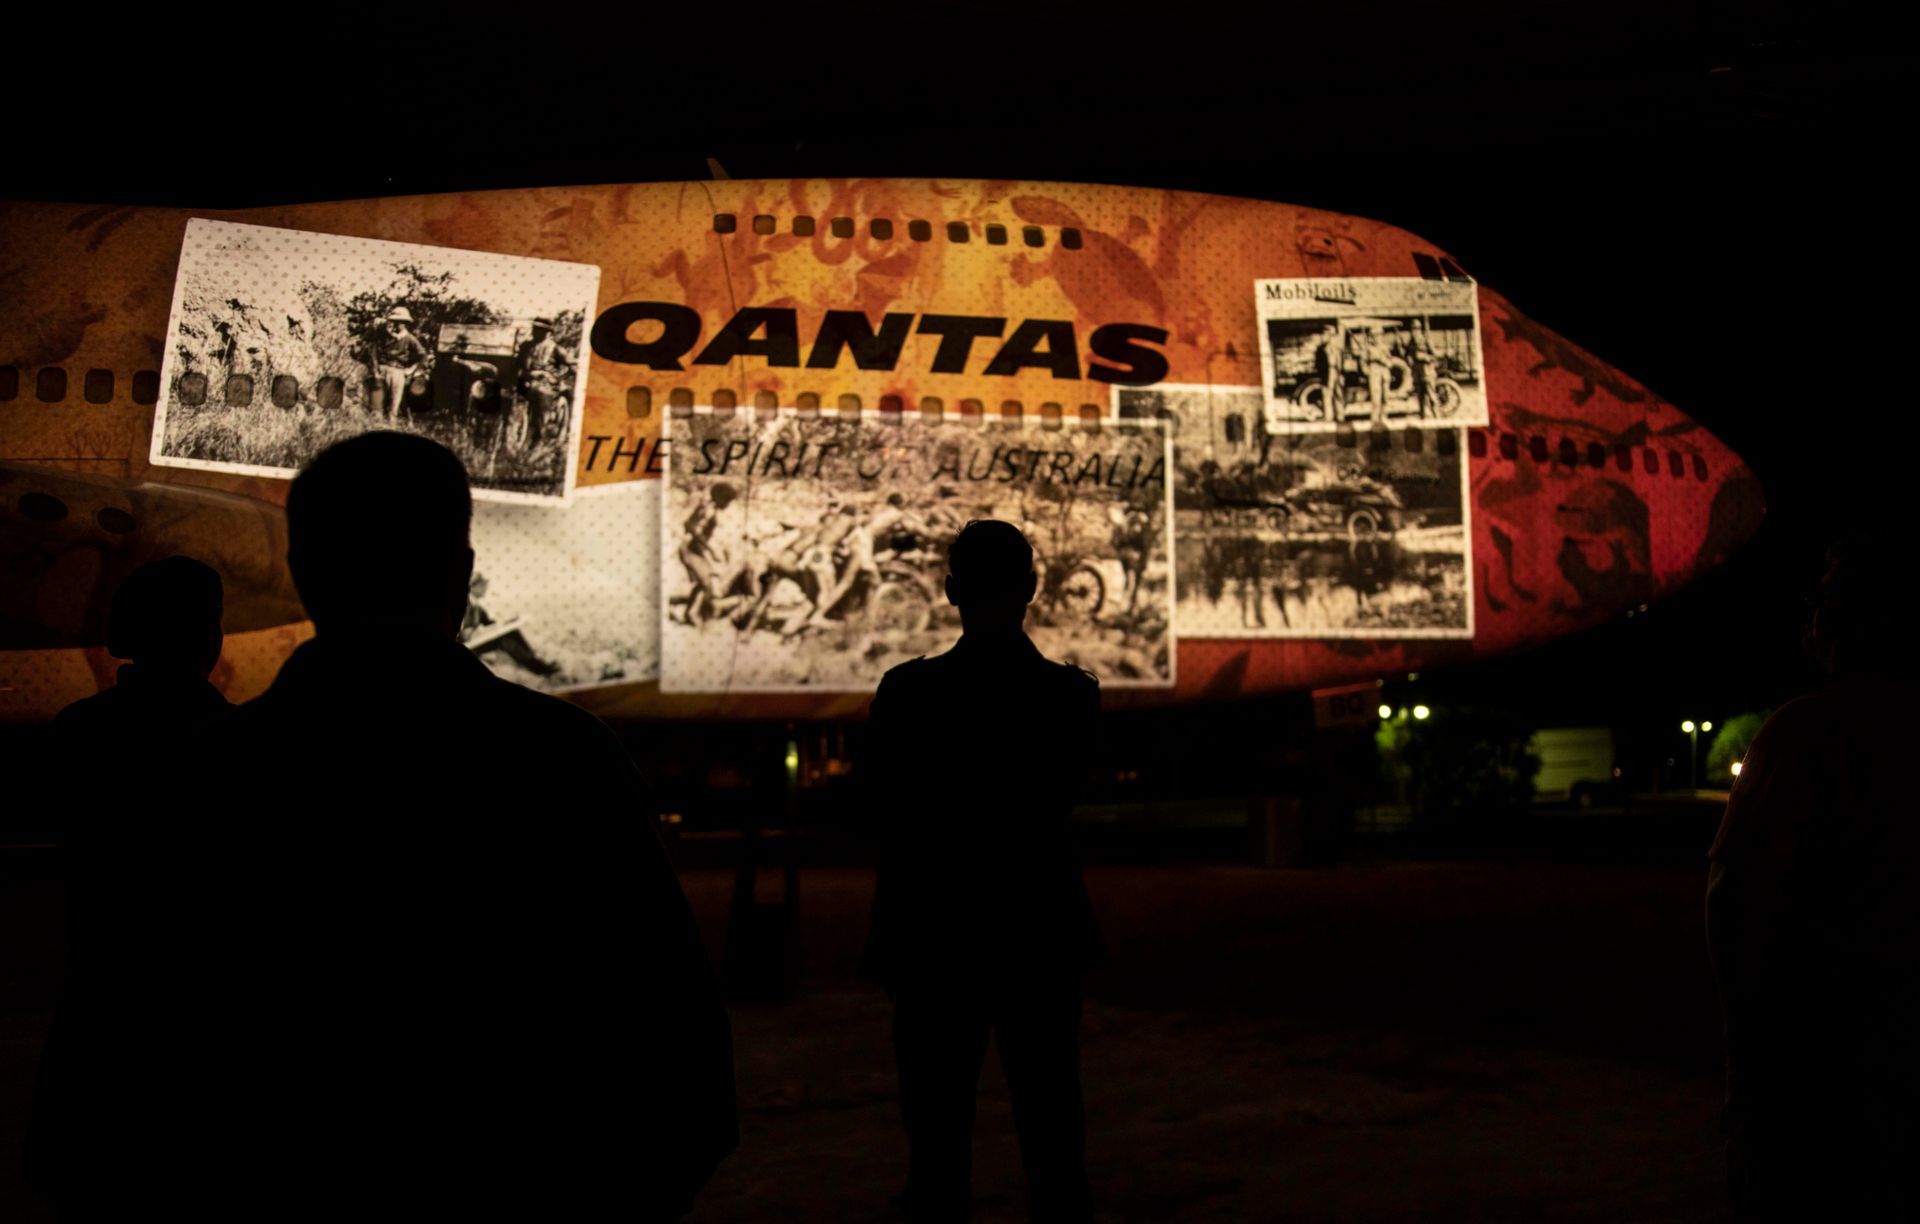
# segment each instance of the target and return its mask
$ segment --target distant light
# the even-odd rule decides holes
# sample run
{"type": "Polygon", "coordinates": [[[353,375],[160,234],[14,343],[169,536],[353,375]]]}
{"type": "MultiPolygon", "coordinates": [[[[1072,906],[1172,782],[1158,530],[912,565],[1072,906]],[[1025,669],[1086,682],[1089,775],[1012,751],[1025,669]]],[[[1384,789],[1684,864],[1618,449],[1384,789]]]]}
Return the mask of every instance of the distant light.
{"type": "Polygon", "coordinates": [[[799,757],[796,744],[790,742],[785,755],[785,765],[790,774],[798,771],[799,757]]]}
{"type": "Polygon", "coordinates": [[[1738,777],[1742,773],[1743,762],[1739,761],[1734,761],[1731,765],[1731,772],[1734,777],[1738,777]]]}
{"type": "Polygon", "coordinates": [[[1424,720],[1428,718],[1431,712],[1428,706],[1422,705],[1417,705],[1412,709],[1413,717],[1417,720],[1424,720]]]}
{"type": "Polygon", "coordinates": [[[677,825],[683,822],[683,815],[675,812],[661,814],[660,819],[663,823],[671,825],[677,825]]]}
{"type": "Polygon", "coordinates": [[[1701,725],[1701,730],[1704,732],[1711,732],[1713,728],[1713,723],[1710,721],[1703,721],[1701,725]]]}
{"type": "Polygon", "coordinates": [[[1691,720],[1687,720],[1682,723],[1681,728],[1684,733],[1692,734],[1696,728],[1695,723],[1691,720]]]}
{"type": "Polygon", "coordinates": [[[1406,679],[1409,681],[1417,681],[1419,677],[1419,672],[1408,672],[1406,679]]]}
{"type": "Polygon", "coordinates": [[[1622,769],[1616,765],[1611,771],[1614,778],[1620,778],[1622,775],[1622,769]]]}
{"type": "Polygon", "coordinates": [[[1393,711],[1391,706],[1383,704],[1379,706],[1377,711],[1380,718],[1384,720],[1392,717],[1393,711]]]}

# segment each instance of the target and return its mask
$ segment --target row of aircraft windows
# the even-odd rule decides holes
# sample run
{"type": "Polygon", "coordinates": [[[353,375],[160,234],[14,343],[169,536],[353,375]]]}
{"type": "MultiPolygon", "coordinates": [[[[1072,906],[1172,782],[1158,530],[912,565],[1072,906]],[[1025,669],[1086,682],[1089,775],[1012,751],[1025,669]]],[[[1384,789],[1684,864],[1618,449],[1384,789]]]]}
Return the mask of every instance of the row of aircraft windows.
{"type": "MultiPolygon", "coordinates": [[[[1637,464],[1646,474],[1708,479],[1705,457],[1670,449],[1663,454],[1653,448],[1590,441],[1583,446],[1564,435],[1555,446],[1545,436],[1502,433],[1490,444],[1488,430],[1468,430],[1468,445],[1473,458],[1485,458],[1494,447],[1502,460],[1516,461],[1523,450],[1534,463],[1632,472],[1637,464]]],[[[35,373],[35,397],[43,402],[62,402],[68,394],[68,375],[61,367],[45,367],[35,373]]],[[[89,369],[81,380],[85,401],[101,405],[112,401],[117,380],[112,370],[89,369]]],[[[227,379],[220,396],[229,407],[251,406],[256,392],[252,376],[235,374],[227,379]]],[[[267,396],[273,405],[290,410],[300,402],[299,382],[291,374],[273,377],[267,396]]],[[[130,380],[133,402],[149,406],[159,399],[158,371],[137,371],[130,380]]],[[[320,409],[335,410],[345,401],[342,379],[323,378],[314,386],[314,400],[320,409]]],[[[205,403],[212,389],[206,375],[188,374],[180,379],[181,400],[191,407],[205,403]]],[[[653,414],[653,392],[648,386],[632,386],[625,395],[628,416],[643,419],[653,414]]],[[[0,366],[0,402],[19,399],[21,373],[13,366],[0,366]]],[[[695,402],[694,390],[680,386],[669,391],[668,407],[677,414],[691,413],[695,402]]],[[[986,407],[982,399],[968,398],[957,401],[954,409],[961,420],[985,421],[986,407]]],[[[1036,409],[1044,428],[1060,427],[1066,411],[1058,402],[1042,402],[1036,409]]],[[[707,400],[715,412],[731,412],[740,405],[735,391],[719,388],[707,400]]],[[[1366,431],[1369,450],[1392,449],[1393,430],[1380,426],[1366,431]]],[[[819,393],[801,392],[793,405],[802,416],[818,413],[823,403],[819,393]]],[[[1402,448],[1412,453],[1423,449],[1426,431],[1409,426],[1402,431],[1402,448]]],[[[921,398],[917,407],[923,416],[940,417],[947,409],[942,397],[921,398]]],[[[1359,446],[1360,431],[1348,422],[1336,430],[1336,442],[1343,447],[1359,446]]],[[[998,415],[1002,420],[1023,420],[1026,410],[1022,401],[1002,401],[998,415]]],[[[1106,417],[1100,405],[1084,402],[1075,411],[1081,422],[1098,423],[1106,417]]],[[[836,407],[841,414],[862,412],[862,397],[851,393],[838,396],[836,407]]],[[[904,397],[883,394],[876,404],[881,413],[905,412],[904,397]]],[[[752,408],[768,412],[779,407],[778,397],[769,390],[754,394],[752,408]]],[[[1441,453],[1450,453],[1457,444],[1451,431],[1439,432],[1436,445],[1441,453]]]]}
{"type": "MultiPolygon", "coordinates": [[[[892,241],[896,235],[896,224],[891,218],[877,217],[866,221],[867,232],[875,241],[892,241]]],[[[853,217],[841,216],[826,219],[826,231],[834,238],[853,238],[859,227],[853,217]]],[[[975,232],[972,222],[950,221],[943,226],[946,241],[958,244],[971,242],[975,232]]],[[[780,220],[771,214],[757,214],[748,219],[749,228],[755,235],[770,236],[780,232],[780,220]]],[[[906,224],[907,236],[911,241],[922,243],[934,240],[934,224],[924,219],[911,219],[906,224]]],[[[797,214],[789,219],[788,228],[797,237],[813,237],[819,229],[817,218],[797,214]]],[[[1011,235],[1008,227],[998,223],[987,223],[980,230],[986,244],[1000,246],[1009,245],[1011,235]]],[[[1021,243],[1030,248],[1044,247],[1046,240],[1043,227],[1028,225],[1019,228],[1021,243]]],[[[1081,250],[1084,238],[1077,227],[1063,227],[1060,232],[1059,245],[1068,250],[1081,250]]],[[[729,234],[739,230],[740,218],[734,214],[720,213],[713,217],[715,233],[729,234]]]]}

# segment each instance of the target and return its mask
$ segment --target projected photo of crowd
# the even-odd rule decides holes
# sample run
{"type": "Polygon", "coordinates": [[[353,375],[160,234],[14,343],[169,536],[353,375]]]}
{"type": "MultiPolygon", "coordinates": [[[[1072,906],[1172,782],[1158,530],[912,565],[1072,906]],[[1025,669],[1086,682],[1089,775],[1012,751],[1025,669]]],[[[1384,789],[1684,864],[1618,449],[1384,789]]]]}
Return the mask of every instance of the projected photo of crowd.
{"type": "Polygon", "coordinates": [[[951,647],[962,627],[943,590],[948,543],[972,519],[1003,519],[1021,527],[1035,548],[1039,585],[1026,628],[1043,655],[1084,667],[1112,686],[1170,686],[1175,674],[1166,437],[1156,423],[1129,428],[861,418],[783,413],[699,413],[671,419],[662,559],[663,691],[869,690],[891,666],[951,647]]]}
{"type": "Polygon", "coordinates": [[[1485,425],[1487,418],[1476,289],[1472,283],[1404,278],[1258,280],[1255,295],[1267,378],[1266,417],[1305,428],[1335,428],[1343,421],[1485,425]]]}
{"type": "Polygon", "coordinates": [[[188,225],[170,322],[151,455],[156,464],[289,477],[332,442],[371,429],[395,429],[433,437],[463,458],[479,499],[560,501],[571,495],[584,391],[583,323],[597,293],[598,269],[585,265],[194,219],[188,225]]]}
{"type": "Polygon", "coordinates": [[[1173,441],[1177,572],[1176,617],[1182,636],[1208,638],[1313,637],[1471,637],[1472,627],[1467,490],[1458,429],[1430,428],[1338,432],[1270,431],[1262,419],[1263,392],[1257,387],[1168,386],[1115,391],[1118,418],[1163,421],[1173,441]]]}
{"type": "Polygon", "coordinates": [[[475,567],[459,639],[498,676],[544,691],[564,691],[656,680],[659,668],[659,544],[660,481],[644,481],[582,489],[568,506],[501,503],[476,503],[472,527],[475,567]]]}

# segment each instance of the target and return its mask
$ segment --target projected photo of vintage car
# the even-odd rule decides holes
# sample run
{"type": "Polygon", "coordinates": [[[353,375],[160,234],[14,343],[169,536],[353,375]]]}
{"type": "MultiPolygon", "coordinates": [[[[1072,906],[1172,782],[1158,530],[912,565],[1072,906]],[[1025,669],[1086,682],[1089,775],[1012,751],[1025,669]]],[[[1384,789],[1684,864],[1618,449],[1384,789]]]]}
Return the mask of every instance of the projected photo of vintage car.
{"type": "Polygon", "coordinates": [[[1486,418],[1474,285],[1403,278],[1379,278],[1370,280],[1261,282],[1258,301],[1269,382],[1265,416],[1272,433],[1299,424],[1333,426],[1348,420],[1420,419],[1449,424],[1479,424],[1486,418]]]}

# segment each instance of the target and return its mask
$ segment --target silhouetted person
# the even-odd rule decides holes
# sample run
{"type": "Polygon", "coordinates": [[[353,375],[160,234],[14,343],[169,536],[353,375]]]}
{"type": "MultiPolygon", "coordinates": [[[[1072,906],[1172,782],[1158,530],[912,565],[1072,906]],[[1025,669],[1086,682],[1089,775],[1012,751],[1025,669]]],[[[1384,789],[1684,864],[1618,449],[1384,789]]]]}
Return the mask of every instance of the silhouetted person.
{"type": "Polygon", "coordinates": [[[1032,1215],[1037,1220],[1079,1220],[1089,1216],[1079,1064],[1080,974],[1100,952],[1098,934],[1068,836],[1067,819],[1091,765],[1099,711],[1099,684],[1087,672],[1044,659],[1021,628],[1036,586],[1032,549],[1016,527],[1001,521],[974,521],[961,531],[949,551],[948,599],[960,609],[964,634],[950,652],[901,664],[886,673],[872,702],[863,776],[868,813],[882,852],[864,971],[891,993],[902,1111],[910,1146],[906,1209],[913,1220],[961,1219],[968,1211],[975,1094],[990,1033],[996,1034],[1017,1123],[1032,1215]]]}
{"type": "Polygon", "coordinates": [[[670,1219],[682,1213],[737,1139],[729,1027],[686,900],[662,846],[646,785],[609,729],[575,706],[498,679],[458,641],[473,567],[468,483],[458,458],[419,436],[372,432],[328,448],[294,480],[287,504],[290,570],[317,632],[287,660],[268,692],[238,710],[218,755],[237,770],[222,792],[233,809],[219,891],[232,910],[215,1062],[219,1106],[240,1125],[219,1126],[213,1179],[223,1205],[266,1219],[309,1212],[331,1218],[670,1219]]]}
{"type": "Polygon", "coordinates": [[[112,1219],[154,1172],[153,1139],[173,1123],[173,1101],[181,1082],[174,1065],[181,1024],[195,1001],[176,965],[177,945],[194,937],[177,902],[184,859],[200,815],[192,801],[193,780],[208,757],[212,728],[231,711],[228,702],[208,680],[222,650],[223,583],[217,572],[195,559],[176,556],[139,566],[116,592],[109,613],[108,650],[122,660],[114,686],[65,708],[47,729],[45,754],[36,764],[44,806],[55,813],[63,873],[68,887],[68,968],[61,1002],[39,1068],[28,1145],[28,1169],[69,1219],[112,1219]]]}
{"type": "Polygon", "coordinates": [[[1920,970],[1920,828],[1913,799],[1911,724],[1910,603],[1901,553],[1855,548],[1834,551],[1816,603],[1807,643],[1834,680],[1825,690],[1786,705],[1770,719],[1747,752],[1714,847],[1707,901],[1708,936],[1723,1003],[1727,1049],[1727,1134],[1731,1193],[1737,1218],[1745,1220],[1920,1220],[1920,970]]]}

